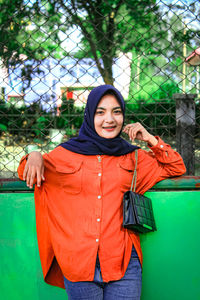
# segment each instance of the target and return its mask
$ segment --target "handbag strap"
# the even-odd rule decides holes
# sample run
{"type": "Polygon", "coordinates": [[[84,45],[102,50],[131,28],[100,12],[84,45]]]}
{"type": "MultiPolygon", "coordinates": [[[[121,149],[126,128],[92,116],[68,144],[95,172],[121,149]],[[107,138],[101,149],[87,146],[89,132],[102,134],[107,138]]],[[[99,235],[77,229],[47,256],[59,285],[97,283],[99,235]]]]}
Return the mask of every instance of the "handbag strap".
{"type": "Polygon", "coordinates": [[[138,156],[138,152],[139,151],[135,150],[135,166],[133,176],[131,185],[131,189],[130,189],[132,192],[132,188],[134,193],[136,189],[137,173],[137,168],[138,156]],[[133,186],[134,184],[134,188],[133,190],[133,186]]]}

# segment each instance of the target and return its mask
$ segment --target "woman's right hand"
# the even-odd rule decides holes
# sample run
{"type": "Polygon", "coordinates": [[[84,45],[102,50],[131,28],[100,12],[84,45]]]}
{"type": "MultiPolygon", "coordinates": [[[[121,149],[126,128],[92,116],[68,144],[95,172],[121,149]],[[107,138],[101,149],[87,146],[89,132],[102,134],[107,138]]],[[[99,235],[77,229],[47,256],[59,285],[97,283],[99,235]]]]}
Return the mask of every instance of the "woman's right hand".
{"type": "Polygon", "coordinates": [[[36,179],[37,186],[40,187],[42,179],[43,180],[45,180],[44,175],[44,163],[43,158],[40,152],[34,151],[30,153],[29,153],[27,161],[24,169],[23,176],[23,180],[26,181],[27,186],[30,188],[32,188],[35,180],[36,179]]]}

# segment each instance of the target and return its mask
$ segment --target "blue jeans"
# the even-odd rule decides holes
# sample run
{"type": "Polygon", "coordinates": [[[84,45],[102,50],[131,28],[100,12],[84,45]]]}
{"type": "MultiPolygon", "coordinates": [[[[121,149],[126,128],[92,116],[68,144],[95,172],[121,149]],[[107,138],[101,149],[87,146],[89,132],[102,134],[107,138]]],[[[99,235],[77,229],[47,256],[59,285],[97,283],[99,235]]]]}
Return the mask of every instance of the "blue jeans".
{"type": "Polygon", "coordinates": [[[68,300],[124,300],[139,300],[141,295],[142,273],[141,266],[136,252],[133,246],[129,264],[124,276],[120,280],[116,281],[111,281],[107,283],[102,281],[100,276],[99,281],[96,278],[95,281],[72,282],[68,280],[64,277],[65,288],[68,295],[68,300]]]}

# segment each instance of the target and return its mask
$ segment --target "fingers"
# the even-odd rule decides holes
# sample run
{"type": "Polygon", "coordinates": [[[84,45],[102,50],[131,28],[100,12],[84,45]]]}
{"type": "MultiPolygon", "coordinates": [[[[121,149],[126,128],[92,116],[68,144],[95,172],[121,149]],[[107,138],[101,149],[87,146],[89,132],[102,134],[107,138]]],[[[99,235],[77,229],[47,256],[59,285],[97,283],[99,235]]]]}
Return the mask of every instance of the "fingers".
{"type": "Polygon", "coordinates": [[[36,183],[39,188],[41,186],[41,182],[45,180],[44,175],[44,166],[42,169],[34,167],[28,166],[26,171],[24,169],[23,180],[25,180],[28,187],[31,188],[32,188],[35,181],[36,179],[36,183]]]}
{"type": "Polygon", "coordinates": [[[136,137],[138,130],[138,123],[132,123],[134,124],[130,124],[126,125],[123,131],[128,135],[131,141],[134,141],[136,137]]]}
{"type": "Polygon", "coordinates": [[[37,181],[37,186],[40,187],[41,186],[41,182],[45,180],[44,175],[44,167],[43,165],[41,169],[37,169],[36,173],[37,181]]]}
{"type": "Polygon", "coordinates": [[[140,140],[145,141],[148,139],[149,134],[143,126],[138,122],[136,123],[126,125],[123,131],[127,134],[128,134],[129,137],[131,141],[134,141],[136,139],[140,140]]]}
{"type": "Polygon", "coordinates": [[[131,141],[134,141],[136,137],[136,133],[137,133],[135,130],[135,126],[134,124],[130,124],[126,126],[123,131],[128,135],[131,141]]]}
{"type": "Polygon", "coordinates": [[[43,181],[45,180],[44,173],[44,166],[43,164],[41,171],[41,177],[43,181]]]}
{"type": "Polygon", "coordinates": [[[30,155],[25,166],[23,174],[23,180],[25,180],[28,187],[31,188],[32,188],[34,183],[36,183],[38,187],[40,187],[43,180],[45,180],[44,175],[44,166],[43,159],[41,155],[37,153],[32,153],[32,155],[30,155]]]}
{"type": "Polygon", "coordinates": [[[35,178],[34,175],[33,169],[32,171],[28,163],[26,163],[23,174],[23,180],[26,181],[27,186],[31,188],[32,188],[34,179],[35,178]]]}
{"type": "Polygon", "coordinates": [[[36,171],[36,175],[37,179],[36,177],[37,181],[37,186],[40,187],[42,178],[40,170],[38,170],[36,171]]]}
{"type": "Polygon", "coordinates": [[[23,180],[25,181],[26,180],[28,168],[27,163],[26,163],[23,174],[23,180]]]}
{"type": "Polygon", "coordinates": [[[27,180],[26,178],[27,185],[29,188],[33,188],[34,181],[36,176],[36,170],[34,168],[30,168],[29,172],[27,174],[27,180]]]}

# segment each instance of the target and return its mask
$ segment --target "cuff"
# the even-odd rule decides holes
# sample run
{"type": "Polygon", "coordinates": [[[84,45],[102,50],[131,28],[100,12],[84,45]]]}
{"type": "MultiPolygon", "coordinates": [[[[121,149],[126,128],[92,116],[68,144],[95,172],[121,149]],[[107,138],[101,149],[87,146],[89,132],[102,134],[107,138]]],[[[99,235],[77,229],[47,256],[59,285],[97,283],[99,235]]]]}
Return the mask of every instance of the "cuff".
{"type": "Polygon", "coordinates": [[[160,151],[160,150],[163,151],[167,151],[169,145],[166,144],[159,136],[155,136],[155,137],[158,141],[158,143],[154,146],[150,146],[148,145],[149,148],[155,152],[160,151]]]}
{"type": "Polygon", "coordinates": [[[19,165],[20,164],[25,160],[27,161],[29,154],[26,155],[21,158],[19,165]]]}

